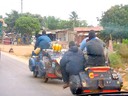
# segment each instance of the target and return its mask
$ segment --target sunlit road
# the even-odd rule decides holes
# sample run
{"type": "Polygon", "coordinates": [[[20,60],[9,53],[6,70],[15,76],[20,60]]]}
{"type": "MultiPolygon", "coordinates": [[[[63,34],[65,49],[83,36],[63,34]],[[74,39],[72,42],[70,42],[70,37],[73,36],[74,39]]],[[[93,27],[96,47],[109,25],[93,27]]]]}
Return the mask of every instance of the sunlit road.
{"type": "Polygon", "coordinates": [[[22,62],[17,59],[11,57],[4,54],[2,54],[0,62],[0,96],[72,96],[71,92],[70,94],[70,89],[68,88],[64,90],[63,91],[63,87],[62,89],[63,83],[61,81],[57,80],[49,80],[48,83],[43,83],[42,79],[38,78],[34,78],[28,68],[28,65],[22,62]]]}

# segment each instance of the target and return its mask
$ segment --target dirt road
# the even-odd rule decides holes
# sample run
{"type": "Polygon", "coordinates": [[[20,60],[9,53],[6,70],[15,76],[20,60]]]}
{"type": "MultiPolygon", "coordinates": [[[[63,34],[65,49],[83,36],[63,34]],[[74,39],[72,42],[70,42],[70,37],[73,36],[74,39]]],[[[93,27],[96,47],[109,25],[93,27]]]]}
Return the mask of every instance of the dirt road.
{"type": "Polygon", "coordinates": [[[0,45],[0,47],[2,51],[10,54],[13,55],[26,59],[30,56],[31,53],[34,48],[34,46],[32,45],[28,45],[24,46],[26,45],[23,46],[11,45],[0,45]],[[10,48],[14,49],[13,50],[13,52],[9,53],[10,48]]]}

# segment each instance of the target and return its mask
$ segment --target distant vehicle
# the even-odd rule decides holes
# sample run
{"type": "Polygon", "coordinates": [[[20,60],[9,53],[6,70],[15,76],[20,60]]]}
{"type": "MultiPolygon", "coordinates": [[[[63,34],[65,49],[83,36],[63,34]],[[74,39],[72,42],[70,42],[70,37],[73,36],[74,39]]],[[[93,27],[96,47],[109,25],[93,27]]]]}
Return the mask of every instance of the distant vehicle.
{"type": "Polygon", "coordinates": [[[53,52],[53,50],[51,49],[47,49],[43,50],[40,54],[41,55],[36,56],[32,56],[29,60],[29,68],[31,72],[32,70],[34,77],[38,77],[38,76],[43,78],[44,82],[47,82],[49,78],[50,79],[62,79],[62,74],[61,74],[59,62],[64,53],[63,51],[59,52],[53,52]],[[43,54],[43,58],[42,56],[43,54]]]}

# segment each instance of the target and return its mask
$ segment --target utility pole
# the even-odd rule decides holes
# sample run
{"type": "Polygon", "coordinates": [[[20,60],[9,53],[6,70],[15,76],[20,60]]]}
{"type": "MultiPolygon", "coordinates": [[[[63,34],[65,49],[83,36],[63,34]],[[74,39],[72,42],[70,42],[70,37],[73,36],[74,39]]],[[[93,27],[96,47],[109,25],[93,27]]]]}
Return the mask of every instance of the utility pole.
{"type": "Polygon", "coordinates": [[[23,12],[23,0],[21,0],[21,15],[23,12]]]}

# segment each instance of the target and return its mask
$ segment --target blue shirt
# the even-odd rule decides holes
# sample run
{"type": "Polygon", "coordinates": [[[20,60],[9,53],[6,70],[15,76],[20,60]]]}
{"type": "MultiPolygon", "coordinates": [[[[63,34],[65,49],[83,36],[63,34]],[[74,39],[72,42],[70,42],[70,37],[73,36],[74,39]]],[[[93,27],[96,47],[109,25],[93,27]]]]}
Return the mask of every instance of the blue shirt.
{"type": "MultiPolygon", "coordinates": [[[[86,45],[87,41],[89,38],[87,37],[84,39],[83,40],[80,45],[80,49],[83,51],[87,51],[86,45]]],[[[91,39],[100,39],[97,37],[93,38],[91,39]]]]}
{"type": "Polygon", "coordinates": [[[86,48],[87,39],[90,39],[87,37],[84,39],[83,40],[80,45],[80,49],[83,51],[84,51],[88,50],[86,48]]]}
{"type": "MultiPolygon", "coordinates": [[[[46,35],[41,35],[43,36],[39,36],[37,39],[35,46],[37,47],[41,47],[42,46],[43,47],[47,47],[46,44],[47,46],[48,44],[48,48],[51,41],[51,39],[46,35]]],[[[43,49],[44,48],[42,48],[42,49],[43,49]]],[[[45,48],[45,49],[46,49],[47,48],[45,48]]]]}

